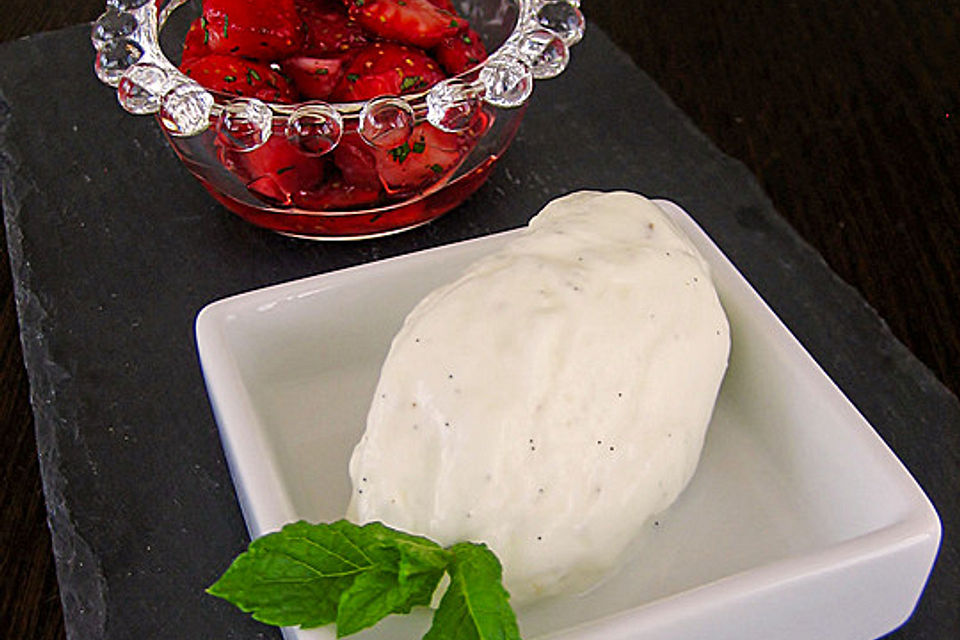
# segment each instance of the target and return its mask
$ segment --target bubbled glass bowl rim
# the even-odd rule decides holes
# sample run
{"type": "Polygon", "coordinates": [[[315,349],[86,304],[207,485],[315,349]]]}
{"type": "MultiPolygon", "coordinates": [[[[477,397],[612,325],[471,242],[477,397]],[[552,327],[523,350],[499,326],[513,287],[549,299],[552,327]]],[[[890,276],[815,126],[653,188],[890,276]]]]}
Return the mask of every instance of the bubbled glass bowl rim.
{"type": "Polygon", "coordinates": [[[391,228],[390,222],[369,232],[340,231],[295,232],[249,216],[332,218],[365,215],[384,216],[434,198],[434,203],[466,197],[485,181],[489,165],[510,145],[525,112],[536,80],[552,79],[564,71],[570,56],[568,49],[581,40],[585,23],[578,0],[474,0],[479,15],[463,4],[456,9],[478,31],[497,44],[481,62],[416,93],[382,95],[351,102],[310,99],[287,103],[239,95],[205,87],[182,71],[172,59],[179,59],[182,46],[178,35],[161,45],[161,37],[177,10],[190,10],[192,23],[200,3],[193,0],[107,0],[107,9],[94,24],[91,39],[97,54],[94,67],[100,81],[115,89],[121,107],[133,115],[153,115],[165,137],[185,165],[220,203],[256,225],[287,235],[328,240],[355,239],[388,235],[428,222],[458,203],[436,204],[438,212],[391,228]],[[309,127],[327,121],[332,128],[325,150],[310,150],[307,155],[324,156],[336,147],[345,131],[355,131],[366,144],[379,148],[386,144],[377,139],[377,115],[383,108],[398,110],[401,116],[394,128],[426,123],[448,133],[468,132],[474,118],[462,114],[482,110],[498,114],[507,127],[477,132],[475,140],[497,141],[498,150],[460,164],[438,182],[423,185],[410,193],[356,208],[326,209],[282,202],[275,205],[257,196],[253,202],[233,191],[234,178],[223,183],[220,175],[205,170],[223,164],[219,160],[196,157],[186,144],[193,137],[202,146],[211,134],[233,145],[239,154],[255,150],[278,134],[301,146],[304,141],[295,140],[301,118],[315,118],[309,127]],[[252,121],[266,135],[255,137],[243,124],[252,121]],[[437,196],[458,184],[464,195],[437,196]],[[229,138],[235,115],[241,137],[229,138]],[[561,5],[573,13],[555,12],[561,5]]]}
{"type": "MultiPolygon", "coordinates": [[[[365,120],[369,113],[387,108],[389,101],[415,121],[425,120],[445,131],[454,131],[458,125],[445,125],[443,110],[458,103],[483,102],[495,108],[514,108],[526,102],[531,94],[535,80],[549,79],[563,72],[569,58],[569,48],[581,39],[585,24],[578,0],[500,0],[489,23],[509,26],[506,32],[497,34],[498,45],[479,64],[416,93],[376,96],[360,101],[303,100],[293,103],[276,102],[209,89],[190,77],[175,64],[162,46],[160,36],[174,12],[186,6],[191,0],[107,0],[107,11],[95,22],[91,36],[97,54],[94,67],[101,81],[117,89],[121,105],[125,110],[138,115],[154,113],[168,105],[171,119],[163,121],[164,126],[178,137],[198,135],[235,103],[246,102],[253,109],[266,109],[276,125],[304,116],[302,109],[321,104],[333,120],[365,120]],[[566,16],[554,14],[560,5],[573,12],[566,16]]],[[[487,23],[485,16],[471,17],[469,10],[465,16],[480,32],[487,23]]]]}

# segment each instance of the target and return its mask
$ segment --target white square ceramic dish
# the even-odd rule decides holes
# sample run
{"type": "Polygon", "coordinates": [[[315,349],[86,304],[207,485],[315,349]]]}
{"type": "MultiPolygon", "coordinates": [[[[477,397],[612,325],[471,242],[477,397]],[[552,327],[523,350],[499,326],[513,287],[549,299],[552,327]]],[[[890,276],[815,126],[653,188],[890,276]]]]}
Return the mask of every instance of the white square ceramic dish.
{"type": "MultiPolygon", "coordinates": [[[[940,540],[940,521],[925,495],[890,450],[698,226],[676,204],[657,202],[686,231],[710,263],[732,330],[731,358],[697,474],[681,498],[644,536],[644,547],[613,577],[588,594],[537,603],[518,612],[523,637],[579,640],[654,639],[873,639],[891,630],[910,616],[932,566],[940,540]]],[[[421,297],[475,259],[497,248],[515,232],[508,232],[241,294],[209,305],[197,316],[196,333],[202,368],[235,485],[251,536],[259,536],[294,520],[327,521],[342,517],[350,495],[347,460],[364,427],[366,411],[387,347],[406,314],[421,297]]],[[[430,619],[425,614],[387,620],[356,638],[420,638],[430,619]]],[[[334,639],[333,630],[287,631],[287,639],[334,639]]]]}

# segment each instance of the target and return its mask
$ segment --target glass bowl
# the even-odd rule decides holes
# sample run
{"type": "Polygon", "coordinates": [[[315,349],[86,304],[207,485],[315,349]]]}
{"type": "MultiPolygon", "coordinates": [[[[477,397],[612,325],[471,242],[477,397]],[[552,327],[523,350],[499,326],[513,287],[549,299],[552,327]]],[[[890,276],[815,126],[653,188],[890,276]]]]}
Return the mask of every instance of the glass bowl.
{"type": "Polygon", "coordinates": [[[517,132],[535,81],[558,76],[568,64],[570,47],[581,39],[585,24],[577,0],[453,0],[452,5],[480,36],[489,54],[485,61],[416,93],[380,96],[360,102],[309,101],[292,104],[264,101],[206,89],[176,68],[189,26],[200,14],[199,0],[108,0],[105,13],[93,24],[94,68],[99,80],[117,89],[119,105],[134,115],[152,114],[185,166],[220,203],[250,223],[284,234],[314,239],[351,239],[373,237],[417,227],[454,208],[481,186],[517,132]],[[361,156],[378,170],[360,181],[339,160],[352,154],[361,156]],[[434,155],[423,153],[425,148],[439,151],[434,155]]]}

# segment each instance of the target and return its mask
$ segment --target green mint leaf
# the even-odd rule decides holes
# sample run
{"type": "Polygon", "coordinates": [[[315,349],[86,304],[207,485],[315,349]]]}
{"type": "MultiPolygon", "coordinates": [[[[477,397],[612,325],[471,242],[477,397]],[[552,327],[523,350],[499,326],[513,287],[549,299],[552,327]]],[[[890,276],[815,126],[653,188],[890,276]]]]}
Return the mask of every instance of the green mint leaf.
{"type": "Polygon", "coordinates": [[[428,604],[453,555],[429,539],[400,532],[376,522],[360,526],[341,520],[328,524],[293,523],[276,532],[254,540],[243,554],[237,557],[221,578],[206,591],[212,595],[225,599],[261,622],[278,626],[316,627],[336,622],[341,637],[371,626],[391,613],[408,613],[415,606],[428,604]]]}
{"type": "Polygon", "coordinates": [[[341,595],[337,620],[337,632],[340,637],[352,634],[375,624],[388,615],[409,613],[414,606],[428,605],[453,555],[429,539],[404,533],[387,527],[379,523],[371,523],[351,531],[352,541],[362,547],[378,563],[376,568],[357,577],[352,586],[341,595]]]}
{"type": "Polygon", "coordinates": [[[278,626],[302,626],[306,628],[324,625],[335,621],[340,596],[352,583],[355,576],[373,567],[374,563],[368,555],[337,529],[337,525],[310,525],[304,521],[284,526],[282,530],[254,540],[245,552],[236,558],[220,579],[206,591],[212,595],[226,599],[261,622],[278,626]]]}
{"type": "Polygon", "coordinates": [[[340,600],[337,621],[337,637],[347,636],[374,625],[390,614],[405,614],[410,612],[414,606],[427,606],[443,575],[443,570],[430,574],[419,574],[415,580],[402,582],[398,573],[384,569],[377,569],[358,576],[349,589],[344,592],[340,600]]]}
{"type": "Polygon", "coordinates": [[[401,145],[389,150],[391,158],[395,161],[402,164],[406,159],[410,152],[410,147],[407,141],[401,145]]]}
{"type": "Polygon", "coordinates": [[[451,583],[434,615],[432,625],[423,640],[521,640],[515,614],[509,604],[509,595],[502,585],[502,570],[499,560],[484,544],[459,543],[448,548],[454,555],[454,560],[449,568],[451,583]]]}
{"type": "Polygon", "coordinates": [[[429,605],[436,589],[453,556],[438,546],[431,548],[404,541],[398,541],[397,546],[400,556],[399,570],[397,574],[397,592],[400,597],[399,605],[393,609],[391,613],[408,613],[413,606],[429,605]]]}
{"type": "Polygon", "coordinates": [[[386,526],[379,522],[373,522],[359,527],[346,521],[339,521],[340,530],[358,546],[368,553],[375,554],[379,552],[399,552],[399,573],[403,576],[411,576],[423,572],[444,571],[453,559],[452,553],[444,549],[440,545],[425,537],[406,533],[386,526]]]}
{"type": "Polygon", "coordinates": [[[422,81],[421,76],[417,75],[413,76],[405,76],[401,82],[400,89],[402,91],[406,91],[414,88],[418,86],[422,81]]]}
{"type": "Polygon", "coordinates": [[[378,569],[361,574],[342,595],[339,603],[337,619],[337,637],[343,637],[358,632],[375,624],[395,611],[403,608],[403,599],[398,587],[398,573],[383,569],[378,569]]]}

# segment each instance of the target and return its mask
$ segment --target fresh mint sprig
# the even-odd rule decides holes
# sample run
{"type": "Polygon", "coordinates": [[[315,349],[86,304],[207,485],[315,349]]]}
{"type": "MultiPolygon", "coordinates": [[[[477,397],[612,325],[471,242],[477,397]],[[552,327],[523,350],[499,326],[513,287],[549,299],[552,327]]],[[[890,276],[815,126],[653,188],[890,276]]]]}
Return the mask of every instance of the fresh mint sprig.
{"type": "Polygon", "coordinates": [[[425,537],[408,534],[375,522],[360,526],[341,519],[332,523],[312,524],[302,521],[286,525],[279,531],[255,539],[206,592],[230,602],[264,624],[310,628],[336,623],[338,638],[350,635],[372,626],[390,614],[408,614],[414,606],[428,606],[445,572],[450,575],[450,585],[440,602],[424,640],[520,640],[519,631],[507,592],[502,585],[502,568],[495,554],[483,544],[464,542],[444,548],[425,537]]]}

